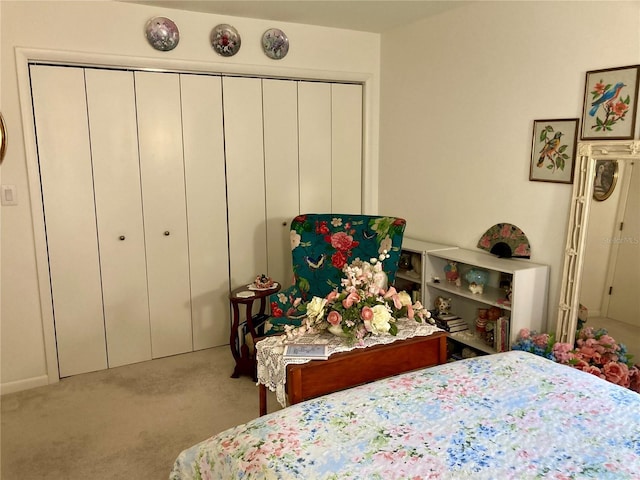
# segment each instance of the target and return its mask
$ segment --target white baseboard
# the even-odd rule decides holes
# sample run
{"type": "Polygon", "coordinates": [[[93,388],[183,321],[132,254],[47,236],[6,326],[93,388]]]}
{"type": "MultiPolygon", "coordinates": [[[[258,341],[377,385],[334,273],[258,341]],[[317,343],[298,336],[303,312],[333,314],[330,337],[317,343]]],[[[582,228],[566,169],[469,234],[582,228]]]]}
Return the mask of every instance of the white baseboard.
{"type": "Polygon", "coordinates": [[[0,395],[4,395],[42,386],[48,385],[49,383],[47,374],[42,376],[34,377],[17,381],[4,383],[0,384],[0,395]]]}

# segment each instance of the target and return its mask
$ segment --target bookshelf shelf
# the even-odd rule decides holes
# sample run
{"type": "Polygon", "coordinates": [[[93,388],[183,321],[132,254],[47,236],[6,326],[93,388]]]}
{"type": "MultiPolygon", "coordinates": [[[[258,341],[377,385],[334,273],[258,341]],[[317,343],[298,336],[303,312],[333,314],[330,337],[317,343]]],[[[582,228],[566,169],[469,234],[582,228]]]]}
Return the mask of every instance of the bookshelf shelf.
{"type": "Polygon", "coordinates": [[[476,349],[488,354],[492,354],[497,352],[493,348],[487,345],[486,343],[476,336],[470,333],[464,332],[455,332],[448,334],[450,338],[458,342],[476,349]]]}

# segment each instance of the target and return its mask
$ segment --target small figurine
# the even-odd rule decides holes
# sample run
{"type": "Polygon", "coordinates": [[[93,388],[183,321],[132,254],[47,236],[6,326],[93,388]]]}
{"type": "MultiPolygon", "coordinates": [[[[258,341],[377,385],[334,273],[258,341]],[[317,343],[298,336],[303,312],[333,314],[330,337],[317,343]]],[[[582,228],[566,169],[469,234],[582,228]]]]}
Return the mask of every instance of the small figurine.
{"type": "Polygon", "coordinates": [[[455,281],[455,283],[454,281],[456,287],[461,287],[462,285],[462,281],[460,277],[458,277],[455,281]]]}
{"type": "Polygon", "coordinates": [[[487,313],[487,317],[489,321],[494,321],[498,319],[498,318],[502,316],[502,310],[499,308],[494,306],[489,308],[487,313]]]}
{"type": "Polygon", "coordinates": [[[446,278],[448,282],[453,283],[459,278],[459,275],[457,267],[457,262],[452,261],[448,261],[446,266],[444,267],[445,275],[446,278]]]}
{"type": "Polygon", "coordinates": [[[451,298],[447,298],[439,296],[437,296],[434,302],[435,311],[438,316],[442,315],[449,314],[451,306],[451,298]]]}
{"type": "Polygon", "coordinates": [[[471,282],[469,285],[469,289],[472,293],[473,294],[482,294],[483,292],[483,287],[485,287],[481,284],[475,283],[476,282],[471,282]]]}
{"type": "Polygon", "coordinates": [[[257,275],[253,283],[254,287],[261,289],[268,289],[274,287],[274,283],[275,283],[271,278],[264,274],[257,275]]]}

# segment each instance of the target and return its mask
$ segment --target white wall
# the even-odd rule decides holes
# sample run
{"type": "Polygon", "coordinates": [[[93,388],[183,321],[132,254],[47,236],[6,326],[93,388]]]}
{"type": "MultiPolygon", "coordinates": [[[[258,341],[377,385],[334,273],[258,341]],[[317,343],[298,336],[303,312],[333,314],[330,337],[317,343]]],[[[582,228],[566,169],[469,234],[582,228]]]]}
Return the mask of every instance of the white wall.
{"type": "Polygon", "coordinates": [[[481,235],[492,225],[502,222],[512,223],[524,230],[532,246],[531,261],[551,265],[548,331],[555,331],[571,185],[529,181],[533,119],[580,118],[586,71],[640,63],[640,2],[477,2],[384,34],[382,38],[382,73],[380,127],[380,168],[379,203],[380,213],[406,215],[408,236],[474,249],[481,235]]]}
{"type": "Polygon", "coordinates": [[[27,56],[79,59],[128,65],[143,64],[150,67],[200,70],[216,72],[262,73],[276,76],[364,81],[366,92],[365,106],[367,113],[365,152],[366,175],[370,187],[365,193],[365,211],[374,212],[377,204],[377,148],[380,36],[375,34],[250,19],[218,16],[114,2],[92,1],[57,1],[33,2],[4,0],[0,2],[1,42],[1,109],[8,129],[9,147],[2,168],[2,184],[16,185],[19,205],[2,208],[1,227],[1,380],[3,393],[44,384],[55,379],[55,348],[50,304],[41,304],[47,279],[43,279],[44,235],[38,211],[37,166],[29,152],[32,136],[27,129],[23,139],[22,121],[28,122],[27,114],[23,120],[20,105],[18,74],[25,66],[20,63],[27,56]],[[157,52],[147,42],[143,33],[146,20],[157,15],[167,16],[175,21],[182,35],[178,46],[171,52],[157,52]],[[218,57],[209,44],[209,33],[218,23],[229,23],[235,26],[242,37],[242,48],[236,56],[228,58],[218,57]],[[271,26],[283,29],[291,41],[288,56],[279,61],[271,60],[262,53],[260,43],[262,33],[271,26]]]}

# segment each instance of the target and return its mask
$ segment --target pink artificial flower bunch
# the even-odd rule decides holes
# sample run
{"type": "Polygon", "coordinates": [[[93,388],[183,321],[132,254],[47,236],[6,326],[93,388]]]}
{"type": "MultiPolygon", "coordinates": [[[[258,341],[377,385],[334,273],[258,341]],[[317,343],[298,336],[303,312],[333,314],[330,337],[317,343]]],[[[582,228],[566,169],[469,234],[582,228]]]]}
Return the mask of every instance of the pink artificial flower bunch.
{"type": "Polygon", "coordinates": [[[556,361],[556,358],[553,351],[555,340],[553,335],[545,333],[538,333],[525,328],[520,330],[516,341],[512,346],[512,350],[517,350],[526,351],[556,361]]]}
{"type": "Polygon", "coordinates": [[[575,346],[565,343],[556,343],[553,347],[553,353],[557,362],[568,365],[597,376],[608,381],[633,390],[640,393],[640,370],[634,365],[623,344],[619,344],[603,329],[596,330],[591,327],[586,327],[578,331],[575,346]]]}

